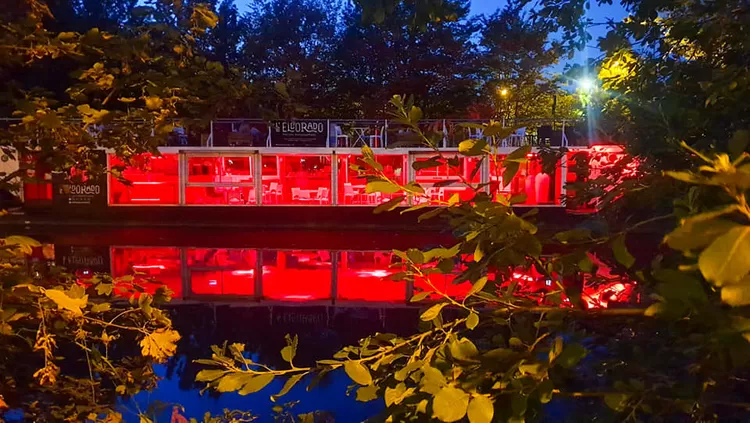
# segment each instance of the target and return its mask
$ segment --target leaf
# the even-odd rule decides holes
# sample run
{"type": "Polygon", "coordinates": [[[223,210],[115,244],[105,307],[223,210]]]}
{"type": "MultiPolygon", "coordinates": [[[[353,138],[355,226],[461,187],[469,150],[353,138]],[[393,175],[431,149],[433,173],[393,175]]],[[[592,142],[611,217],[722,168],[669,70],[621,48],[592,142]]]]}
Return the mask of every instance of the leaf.
{"type": "Polygon", "coordinates": [[[721,289],[721,298],[725,303],[735,307],[750,305],[750,276],[744,278],[744,283],[742,283],[726,286],[721,289]]]}
{"type": "Polygon", "coordinates": [[[612,409],[619,412],[623,411],[627,406],[628,401],[630,397],[626,394],[609,394],[604,396],[604,401],[607,406],[612,409]]]}
{"type": "Polygon", "coordinates": [[[374,193],[379,192],[389,194],[391,194],[399,192],[401,188],[397,185],[393,183],[388,181],[377,180],[368,182],[366,186],[366,193],[374,193]]]}
{"type": "Polygon", "coordinates": [[[449,199],[448,202],[448,206],[452,206],[459,203],[460,201],[460,197],[458,193],[454,193],[449,199]]]}
{"type": "Polygon", "coordinates": [[[286,334],[285,340],[286,339],[287,344],[280,352],[282,359],[291,364],[296,354],[297,347],[298,343],[298,338],[296,334],[293,338],[286,334]]]}
{"type": "Polygon", "coordinates": [[[419,318],[423,321],[430,321],[434,319],[439,315],[441,311],[448,303],[442,302],[432,306],[423,313],[419,318]]]}
{"type": "Polygon", "coordinates": [[[526,145],[516,149],[505,157],[504,162],[506,166],[511,162],[522,163],[527,161],[527,156],[531,151],[531,145],[526,145]]]}
{"type": "Polygon", "coordinates": [[[423,300],[433,293],[433,291],[424,291],[426,292],[421,292],[416,294],[411,297],[410,302],[418,302],[423,300]]]}
{"type": "Polygon", "coordinates": [[[102,303],[98,304],[94,304],[91,308],[91,312],[95,313],[99,313],[108,311],[112,308],[111,307],[110,303],[102,303]]]}
{"type": "Polygon", "coordinates": [[[635,258],[629,252],[626,245],[625,240],[625,234],[617,235],[611,243],[611,247],[613,251],[616,261],[629,269],[635,262],[635,258]]]}
{"type": "Polygon", "coordinates": [[[96,285],[96,290],[98,295],[103,295],[110,296],[113,290],[113,285],[111,284],[104,283],[100,283],[96,285]]]}
{"type": "Polygon", "coordinates": [[[398,196],[384,203],[378,205],[374,210],[374,214],[379,214],[383,212],[391,211],[400,205],[405,198],[405,196],[398,196]]]}
{"type": "Polygon", "coordinates": [[[223,376],[228,373],[227,371],[215,369],[205,369],[207,370],[202,370],[198,372],[195,378],[195,381],[200,382],[211,382],[223,376]]]}
{"type": "Polygon", "coordinates": [[[511,408],[514,416],[522,416],[526,413],[528,401],[528,397],[519,392],[511,394],[511,408]]]}
{"type": "Polygon", "coordinates": [[[723,235],[715,239],[700,255],[698,263],[700,269],[705,278],[718,286],[736,282],[750,272],[750,230],[750,226],[740,226],[732,229],[723,235]]]}
{"type": "Polygon", "coordinates": [[[270,373],[263,373],[253,377],[244,383],[239,391],[239,395],[246,395],[257,392],[261,390],[271,382],[274,378],[274,374],[270,373]]]}
{"type": "Polygon", "coordinates": [[[373,381],[371,375],[369,371],[364,365],[357,361],[348,361],[344,363],[344,367],[345,371],[350,378],[355,382],[359,384],[364,386],[371,385],[373,381]]]}
{"type": "Polygon", "coordinates": [[[491,423],[494,416],[494,405],[492,399],[487,396],[482,395],[480,396],[476,396],[471,399],[469,403],[467,412],[470,423],[491,423]]]}
{"type": "Polygon", "coordinates": [[[548,359],[549,363],[553,363],[556,358],[560,356],[560,355],[564,349],[563,338],[558,336],[553,343],[548,355],[548,359]]]}
{"type": "Polygon", "coordinates": [[[374,400],[378,398],[378,387],[375,385],[370,385],[368,386],[364,386],[357,389],[356,394],[356,400],[360,402],[368,402],[374,400]]]}
{"type": "Polygon", "coordinates": [[[392,404],[396,404],[400,403],[400,399],[401,399],[406,390],[405,384],[403,382],[398,384],[395,388],[386,387],[384,397],[386,406],[391,406],[392,404]]]}
{"type": "Polygon", "coordinates": [[[591,239],[591,230],[583,228],[576,228],[568,231],[560,232],[555,234],[555,239],[564,244],[573,241],[583,241],[591,239]]]}
{"type": "Polygon", "coordinates": [[[147,109],[152,110],[160,109],[163,103],[163,100],[157,96],[150,96],[145,98],[145,102],[147,109]]]}
{"type": "Polygon", "coordinates": [[[483,154],[485,149],[487,146],[487,142],[483,139],[471,139],[460,142],[458,147],[459,153],[465,156],[479,156],[483,154]]]}
{"type": "Polygon", "coordinates": [[[441,214],[444,210],[443,208],[438,207],[426,212],[422,214],[418,217],[418,223],[420,223],[425,220],[432,218],[441,214]]]}
{"type": "Polygon", "coordinates": [[[545,404],[551,401],[553,395],[554,385],[550,379],[546,379],[540,383],[537,388],[539,397],[539,401],[543,404],[545,404]]]}
{"type": "Polygon", "coordinates": [[[454,422],[460,420],[466,415],[469,402],[469,395],[460,389],[453,387],[444,387],[433,397],[433,416],[443,422],[454,422]]]}
{"type": "Polygon", "coordinates": [[[65,292],[55,289],[45,290],[45,296],[55,302],[59,309],[67,310],[79,316],[83,315],[81,308],[83,308],[87,305],[88,299],[88,295],[84,295],[83,297],[75,299],[68,296],[65,292]]]}
{"type": "Polygon", "coordinates": [[[504,165],[504,168],[502,176],[502,183],[507,187],[520,169],[520,164],[516,162],[511,162],[504,165]]]}
{"type": "Polygon", "coordinates": [[[425,256],[423,252],[421,250],[413,248],[411,248],[407,250],[406,254],[408,259],[415,264],[420,265],[425,263],[425,256]]]}
{"type": "Polygon", "coordinates": [[[482,252],[481,245],[479,244],[477,244],[473,256],[474,261],[477,262],[481,261],[484,256],[484,253],[482,252]]]}
{"type": "Polygon", "coordinates": [[[169,329],[159,329],[147,335],[140,343],[142,356],[149,356],[153,358],[158,362],[162,362],[173,356],[177,347],[176,342],[180,340],[180,335],[177,331],[169,329]]]}
{"type": "Polygon", "coordinates": [[[473,284],[471,288],[466,295],[467,297],[475,294],[483,290],[488,280],[487,276],[485,276],[480,278],[473,284]]]}
{"type": "Polygon", "coordinates": [[[462,338],[459,340],[454,340],[449,343],[449,350],[452,357],[458,360],[465,361],[473,361],[479,354],[478,350],[471,340],[466,338],[462,338]]]}
{"type": "Polygon", "coordinates": [[[724,234],[735,227],[740,226],[737,223],[723,219],[712,219],[708,220],[687,220],[679,227],[665,236],[664,241],[669,247],[677,250],[686,251],[698,249],[707,246],[718,237],[724,234]]]}
{"type": "Polygon", "coordinates": [[[460,182],[459,180],[443,180],[435,182],[432,186],[433,188],[437,188],[449,186],[454,184],[460,182]]]}
{"type": "Polygon", "coordinates": [[[412,168],[417,171],[427,169],[438,167],[444,164],[443,162],[433,159],[429,159],[425,160],[417,160],[412,163],[412,168]]]}
{"type": "Polygon", "coordinates": [[[33,248],[41,246],[41,243],[31,238],[24,236],[15,235],[4,238],[4,244],[10,246],[15,246],[22,253],[30,256],[33,252],[33,248]]]}
{"type": "Polygon", "coordinates": [[[554,362],[561,366],[568,369],[572,368],[577,365],[580,360],[586,356],[587,352],[585,348],[582,345],[575,343],[566,346],[554,362]]]}
{"type": "Polygon", "coordinates": [[[253,377],[253,375],[240,372],[235,373],[229,373],[218,380],[218,384],[215,385],[216,391],[224,393],[227,392],[235,392],[241,389],[244,384],[250,381],[253,377]]]}
{"type": "Polygon", "coordinates": [[[121,97],[117,100],[123,103],[131,103],[136,101],[136,99],[135,98],[127,97],[121,97]]]}
{"type": "Polygon", "coordinates": [[[304,376],[303,372],[299,374],[296,374],[287,379],[281,390],[275,395],[271,395],[271,399],[274,403],[279,397],[286,395],[304,376]]]}
{"type": "Polygon", "coordinates": [[[466,326],[469,330],[473,330],[479,323],[479,317],[477,313],[473,312],[471,312],[467,318],[466,322],[466,326]]]}

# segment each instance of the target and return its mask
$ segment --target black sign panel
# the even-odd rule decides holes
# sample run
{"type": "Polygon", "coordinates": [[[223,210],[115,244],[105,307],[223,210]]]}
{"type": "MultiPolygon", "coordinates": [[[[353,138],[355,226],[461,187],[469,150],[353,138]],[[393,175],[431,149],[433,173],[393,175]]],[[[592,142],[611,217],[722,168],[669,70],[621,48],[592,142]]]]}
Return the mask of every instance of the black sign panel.
{"type": "Polygon", "coordinates": [[[81,246],[55,245],[55,263],[66,268],[71,271],[86,270],[97,273],[106,273],[110,272],[110,263],[109,248],[105,246],[81,246]]]}
{"type": "MultiPolygon", "coordinates": [[[[78,177],[71,177],[63,173],[55,173],[53,176],[53,201],[56,206],[64,207],[71,206],[98,207],[106,207],[108,203],[107,200],[107,182],[106,175],[96,175],[84,178],[78,177]]],[[[106,154],[102,152],[94,159],[100,162],[101,167],[106,169],[106,154]]]]}
{"type": "Polygon", "coordinates": [[[326,121],[318,120],[295,120],[291,121],[273,121],[271,125],[271,145],[274,147],[326,147],[327,143],[327,126],[326,121]]]}

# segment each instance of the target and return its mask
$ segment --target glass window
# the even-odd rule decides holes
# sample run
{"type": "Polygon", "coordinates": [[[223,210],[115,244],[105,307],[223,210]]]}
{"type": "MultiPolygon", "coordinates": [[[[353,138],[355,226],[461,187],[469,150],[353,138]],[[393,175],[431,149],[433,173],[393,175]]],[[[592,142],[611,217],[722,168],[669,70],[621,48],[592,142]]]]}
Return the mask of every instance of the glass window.
{"type": "Polygon", "coordinates": [[[262,177],[263,188],[262,195],[263,204],[308,205],[331,205],[331,156],[323,155],[279,155],[277,156],[265,156],[261,159],[263,164],[262,177]]]}
{"type": "Polygon", "coordinates": [[[121,247],[113,247],[111,251],[112,263],[112,276],[116,278],[126,276],[133,276],[132,283],[140,286],[147,292],[153,294],[156,288],[161,284],[165,285],[174,292],[174,298],[182,298],[182,283],[180,254],[178,248],[121,247]]]}
{"type": "Polygon", "coordinates": [[[227,295],[250,296],[255,295],[256,265],[256,251],[251,249],[188,249],[186,253],[190,277],[191,294],[200,295],[227,295]]]}
{"type": "Polygon", "coordinates": [[[238,157],[188,157],[188,183],[227,183],[231,184],[248,183],[252,183],[252,157],[248,156],[242,156],[238,157]]]}
{"type": "Polygon", "coordinates": [[[429,201],[436,203],[448,201],[453,195],[458,195],[461,200],[468,201],[474,197],[474,190],[461,181],[467,181],[474,185],[478,185],[481,181],[481,171],[477,168],[481,163],[480,158],[469,158],[457,156],[441,158],[435,156],[422,155],[415,157],[415,162],[419,163],[433,160],[439,162],[439,166],[432,166],[415,170],[415,181],[422,186],[429,201]]]}
{"type": "Polygon", "coordinates": [[[556,167],[552,175],[543,172],[541,159],[535,154],[530,154],[526,163],[522,163],[512,182],[504,181],[502,176],[504,171],[502,164],[503,156],[498,157],[497,163],[490,162],[490,186],[493,193],[512,196],[526,194],[526,200],[520,204],[527,205],[549,205],[561,203],[561,191],[562,181],[556,167]]]}
{"type": "Polygon", "coordinates": [[[400,270],[389,267],[391,262],[398,259],[390,251],[362,252],[347,251],[341,254],[338,265],[337,274],[337,300],[380,302],[389,302],[406,301],[406,286],[405,281],[394,281],[387,278],[400,270]]]}
{"type": "MultiPolygon", "coordinates": [[[[351,165],[362,165],[359,159],[361,155],[340,155],[338,158],[338,204],[349,205],[366,205],[375,206],[393,198],[401,194],[390,194],[376,193],[368,194],[365,192],[366,182],[365,178],[359,176],[358,172],[351,169],[351,165]]],[[[401,184],[405,184],[407,179],[407,155],[376,155],[375,160],[383,166],[383,170],[386,175],[393,180],[401,184]]]]}
{"type": "Polygon", "coordinates": [[[110,176],[110,204],[117,205],[130,204],[153,205],[162,205],[166,204],[173,205],[179,204],[178,158],[177,154],[164,154],[160,156],[153,156],[149,154],[141,154],[133,158],[130,165],[126,166],[116,155],[109,155],[110,167],[119,166],[125,166],[122,176],[131,184],[122,183],[113,176],[110,176]]]}
{"type": "Polygon", "coordinates": [[[269,299],[289,301],[307,301],[331,298],[332,267],[331,252],[324,250],[317,251],[263,251],[263,296],[269,299]]]}

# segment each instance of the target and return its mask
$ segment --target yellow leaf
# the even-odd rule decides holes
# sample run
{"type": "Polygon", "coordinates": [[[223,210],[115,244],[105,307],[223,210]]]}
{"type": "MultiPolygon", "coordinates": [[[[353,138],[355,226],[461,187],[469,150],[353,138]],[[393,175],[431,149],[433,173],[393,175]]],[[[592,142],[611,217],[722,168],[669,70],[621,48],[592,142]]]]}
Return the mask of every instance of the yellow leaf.
{"type": "Polygon", "coordinates": [[[17,236],[15,235],[4,238],[4,244],[10,246],[14,246],[24,254],[31,255],[34,247],[40,247],[41,243],[31,238],[24,236],[17,236]]]}
{"type": "Polygon", "coordinates": [[[80,298],[75,299],[68,296],[65,292],[58,290],[45,290],[45,296],[53,301],[57,304],[59,309],[64,309],[70,311],[76,315],[82,315],[82,310],[80,309],[86,307],[88,300],[88,295],[85,295],[80,298]]]}
{"type": "Polygon", "coordinates": [[[146,107],[151,110],[159,109],[162,105],[163,102],[162,99],[156,96],[150,96],[145,99],[146,107]]]}
{"type": "Polygon", "coordinates": [[[181,338],[178,332],[170,329],[160,329],[143,338],[140,343],[142,354],[153,358],[158,362],[162,362],[175,354],[177,346],[176,342],[181,338]]]}
{"type": "Polygon", "coordinates": [[[121,97],[117,99],[119,100],[118,101],[125,103],[131,103],[137,100],[135,98],[127,97],[121,97]]]}

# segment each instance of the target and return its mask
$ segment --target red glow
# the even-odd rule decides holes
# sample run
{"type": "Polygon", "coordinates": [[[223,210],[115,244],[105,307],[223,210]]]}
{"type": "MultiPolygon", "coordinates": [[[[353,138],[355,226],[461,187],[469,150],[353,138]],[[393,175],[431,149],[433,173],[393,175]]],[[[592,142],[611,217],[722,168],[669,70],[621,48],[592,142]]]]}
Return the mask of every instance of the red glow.
{"type": "Polygon", "coordinates": [[[118,284],[123,287],[129,283],[141,286],[147,293],[153,293],[160,284],[166,285],[170,290],[174,292],[174,296],[178,298],[182,296],[182,283],[179,248],[120,247],[111,248],[112,274],[113,278],[121,278],[127,276],[132,276],[132,282],[123,282],[118,284]]]}
{"type": "Polygon", "coordinates": [[[561,183],[556,183],[559,179],[556,174],[560,173],[556,169],[553,175],[546,174],[542,170],[542,164],[536,153],[531,153],[526,156],[531,160],[521,164],[519,170],[511,181],[503,181],[503,174],[505,169],[501,166],[504,157],[499,157],[494,161],[490,161],[490,190],[498,196],[503,195],[508,199],[513,196],[526,195],[526,199],[521,204],[532,206],[537,205],[544,205],[561,204],[561,183]]]}
{"type": "MultiPolygon", "coordinates": [[[[127,165],[121,176],[132,184],[126,185],[113,176],[110,176],[110,204],[120,205],[129,204],[154,204],[175,205],[179,203],[178,160],[177,154],[164,154],[160,156],[153,156],[149,154],[141,154],[132,159],[132,167],[127,165]]],[[[126,165],[116,155],[109,155],[109,168],[126,165]]]]}
{"type": "Polygon", "coordinates": [[[377,251],[375,252],[342,252],[339,258],[337,273],[338,277],[337,286],[337,299],[353,301],[390,302],[403,302],[406,298],[406,285],[404,281],[393,281],[386,278],[399,270],[390,267],[391,263],[397,260],[390,252],[377,251]]]}
{"type": "Polygon", "coordinates": [[[273,156],[262,156],[262,204],[311,205],[332,205],[331,184],[331,155],[275,155],[273,156]]]}
{"type": "MultiPolygon", "coordinates": [[[[448,160],[444,159],[435,159],[443,164],[439,166],[416,170],[415,173],[415,181],[425,189],[425,197],[420,200],[438,204],[446,202],[452,197],[457,194],[461,200],[468,201],[472,199],[474,194],[473,189],[461,181],[465,181],[475,185],[481,183],[481,171],[473,172],[479,163],[479,159],[474,158],[457,157],[449,160],[456,160],[458,164],[452,163],[448,160]],[[451,184],[442,186],[438,185],[447,181],[455,181],[451,184]]],[[[435,158],[431,155],[422,155],[415,158],[415,162],[424,162],[435,158]]]]}
{"type": "MultiPolygon", "coordinates": [[[[367,205],[374,206],[391,199],[402,194],[398,193],[391,194],[377,193],[368,194],[364,191],[367,183],[365,178],[359,176],[358,171],[351,169],[352,165],[364,166],[360,160],[361,156],[357,155],[342,155],[338,157],[338,196],[339,204],[350,205],[367,205]]],[[[383,166],[383,172],[392,180],[403,185],[406,181],[408,172],[407,155],[376,155],[374,160],[383,166]]]]}
{"type": "Polygon", "coordinates": [[[318,251],[263,251],[263,296],[270,299],[281,300],[302,300],[331,299],[332,270],[331,252],[323,250],[318,251]]]}

